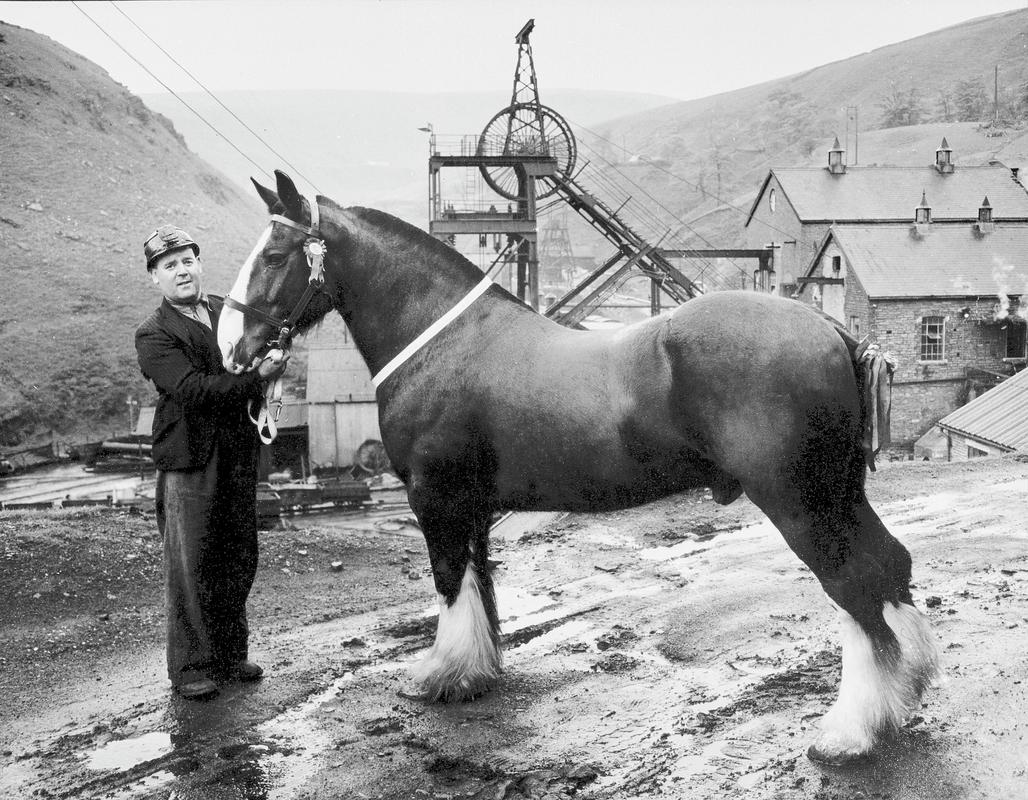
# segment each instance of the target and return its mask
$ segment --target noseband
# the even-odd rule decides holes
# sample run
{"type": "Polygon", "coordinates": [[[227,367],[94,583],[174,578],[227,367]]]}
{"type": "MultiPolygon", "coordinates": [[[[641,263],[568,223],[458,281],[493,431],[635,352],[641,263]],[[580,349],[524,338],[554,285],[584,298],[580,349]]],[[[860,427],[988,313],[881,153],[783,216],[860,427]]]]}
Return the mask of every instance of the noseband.
{"type": "Polygon", "coordinates": [[[302,232],[308,236],[303,245],[303,249],[307,258],[310,274],[308,285],[288,316],[284,319],[280,319],[259,309],[247,305],[227,295],[224,299],[224,304],[242,313],[256,318],[273,326],[277,331],[277,335],[266,342],[265,347],[287,350],[295,333],[298,321],[315,295],[322,290],[324,283],[324,257],[328,249],[320,235],[318,207],[316,202],[310,201],[311,227],[303,226],[282,215],[271,215],[270,220],[302,232]]]}

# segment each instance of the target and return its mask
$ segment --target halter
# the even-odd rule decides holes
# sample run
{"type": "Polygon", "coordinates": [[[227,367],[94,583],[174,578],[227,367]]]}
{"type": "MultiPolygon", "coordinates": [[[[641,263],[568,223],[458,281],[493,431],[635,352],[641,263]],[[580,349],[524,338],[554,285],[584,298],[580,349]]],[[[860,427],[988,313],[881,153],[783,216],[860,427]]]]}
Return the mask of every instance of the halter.
{"type": "MultiPolygon", "coordinates": [[[[310,274],[308,285],[288,316],[283,320],[225,295],[224,304],[246,315],[254,317],[273,326],[279,333],[267,341],[262,349],[268,348],[267,358],[272,358],[273,351],[278,351],[282,358],[288,350],[299,319],[315,295],[322,290],[324,283],[324,258],[327,248],[319,232],[319,215],[317,203],[309,200],[311,223],[309,227],[297,223],[282,215],[271,215],[270,220],[307,234],[307,238],[302,247],[307,258],[310,274]]],[[[271,444],[277,436],[277,424],[282,408],[282,379],[277,379],[266,387],[263,401],[255,417],[252,405],[247,406],[249,418],[257,427],[262,443],[271,444]]]]}
{"type": "Polygon", "coordinates": [[[284,320],[238,301],[226,295],[224,299],[225,305],[272,325],[278,332],[277,337],[268,340],[266,346],[284,350],[288,349],[300,318],[315,295],[322,290],[324,283],[324,257],[328,249],[320,235],[318,207],[316,202],[310,202],[311,226],[304,226],[282,215],[271,215],[270,220],[307,234],[303,247],[310,270],[309,283],[289,314],[284,320]]]}

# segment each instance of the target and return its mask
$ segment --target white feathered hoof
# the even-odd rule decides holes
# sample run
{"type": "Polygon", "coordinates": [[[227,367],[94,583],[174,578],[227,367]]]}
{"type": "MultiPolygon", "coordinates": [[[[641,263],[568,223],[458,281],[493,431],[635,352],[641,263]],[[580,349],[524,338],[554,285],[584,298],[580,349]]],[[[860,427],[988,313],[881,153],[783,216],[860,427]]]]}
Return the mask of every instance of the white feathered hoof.
{"type": "Polygon", "coordinates": [[[869,756],[878,743],[894,735],[909,717],[919,709],[923,691],[932,683],[938,673],[938,654],[936,645],[930,634],[926,618],[910,604],[884,603],[883,616],[898,645],[894,653],[875,653],[875,645],[851,615],[841,611],[842,637],[842,676],[838,698],[821,722],[821,734],[808,751],[808,758],[822,763],[836,765],[851,763],[869,756]]]}
{"type": "Polygon", "coordinates": [[[807,751],[808,758],[815,762],[832,766],[841,766],[854,763],[865,759],[869,757],[875,745],[874,741],[869,742],[856,739],[841,739],[831,734],[822,734],[814,744],[810,745],[807,751]]]}
{"type": "Polygon", "coordinates": [[[458,702],[476,699],[492,689],[500,673],[499,662],[489,665],[484,665],[479,669],[468,669],[440,655],[434,648],[415,670],[415,677],[421,685],[424,699],[430,702],[458,702]]]}
{"type": "Polygon", "coordinates": [[[424,659],[415,669],[414,676],[421,684],[426,699],[432,701],[463,701],[473,699],[489,691],[495,684],[502,671],[502,658],[498,640],[498,631],[493,631],[483,605],[480,586],[474,568],[469,564],[465,572],[460,591],[454,603],[450,606],[441,596],[438,626],[434,644],[424,659]]]}

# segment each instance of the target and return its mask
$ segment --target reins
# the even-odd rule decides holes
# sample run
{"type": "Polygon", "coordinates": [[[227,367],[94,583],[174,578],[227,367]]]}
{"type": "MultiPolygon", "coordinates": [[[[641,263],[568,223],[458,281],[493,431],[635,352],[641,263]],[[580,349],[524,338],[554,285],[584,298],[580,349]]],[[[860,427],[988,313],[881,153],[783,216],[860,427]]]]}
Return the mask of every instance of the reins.
{"type": "MultiPolygon", "coordinates": [[[[269,339],[263,346],[269,350],[264,359],[280,360],[285,357],[300,318],[315,295],[324,288],[324,259],[327,249],[319,229],[319,213],[316,201],[309,201],[311,221],[311,226],[304,226],[282,215],[271,215],[270,224],[278,223],[307,234],[303,247],[310,271],[309,281],[304,291],[287,317],[283,320],[238,301],[226,294],[223,303],[245,315],[249,315],[273,326],[277,331],[277,335],[269,339]]],[[[256,425],[262,442],[269,445],[277,437],[277,424],[283,404],[282,399],[283,385],[280,377],[266,387],[264,397],[256,414],[253,410],[253,400],[248,406],[248,417],[256,425]]]]}

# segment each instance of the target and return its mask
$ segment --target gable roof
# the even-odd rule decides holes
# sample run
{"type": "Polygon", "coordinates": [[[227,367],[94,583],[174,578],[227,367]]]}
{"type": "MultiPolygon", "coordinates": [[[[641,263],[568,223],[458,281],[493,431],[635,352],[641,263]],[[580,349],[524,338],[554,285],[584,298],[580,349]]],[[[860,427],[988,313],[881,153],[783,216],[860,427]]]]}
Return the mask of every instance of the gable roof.
{"type": "Polygon", "coordinates": [[[938,421],[940,427],[1013,450],[1028,450],[1028,370],[1023,370],[938,421]]]}
{"type": "Polygon", "coordinates": [[[956,166],[951,174],[942,174],[934,167],[870,167],[848,166],[844,174],[832,174],[825,168],[776,168],[769,172],[750,211],[746,224],[750,221],[773,175],[802,222],[912,221],[923,192],[932,211],[933,220],[976,220],[981,202],[988,196],[995,220],[1028,220],[1028,193],[1006,166],[996,164],[983,166],[956,166]]]}
{"type": "Polygon", "coordinates": [[[976,232],[971,224],[929,224],[922,227],[924,234],[919,234],[912,223],[868,225],[832,225],[804,274],[809,277],[817,270],[821,258],[829,242],[835,242],[871,299],[926,297],[973,297],[1028,294],[1028,226],[995,224],[993,230],[983,235],[976,232]]]}

